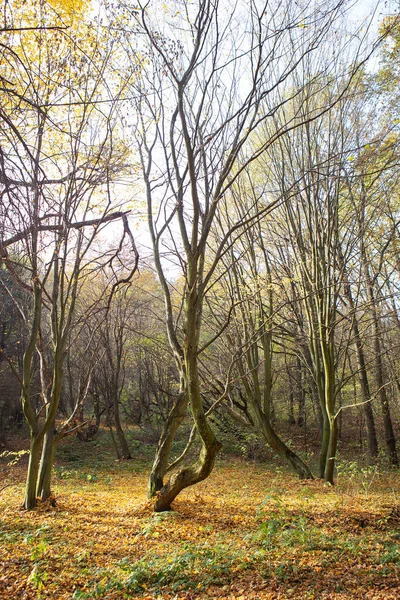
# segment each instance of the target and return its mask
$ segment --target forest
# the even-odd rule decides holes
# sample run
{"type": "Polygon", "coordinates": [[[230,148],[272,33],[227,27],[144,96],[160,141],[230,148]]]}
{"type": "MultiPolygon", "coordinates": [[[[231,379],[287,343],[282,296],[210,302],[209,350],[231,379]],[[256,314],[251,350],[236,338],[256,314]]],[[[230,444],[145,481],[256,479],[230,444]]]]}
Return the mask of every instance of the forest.
{"type": "Polygon", "coordinates": [[[400,596],[400,481],[398,440],[400,433],[400,16],[397,3],[373,1],[369,13],[362,1],[222,0],[5,0],[0,21],[0,599],[82,598],[394,599],[400,596]]]}

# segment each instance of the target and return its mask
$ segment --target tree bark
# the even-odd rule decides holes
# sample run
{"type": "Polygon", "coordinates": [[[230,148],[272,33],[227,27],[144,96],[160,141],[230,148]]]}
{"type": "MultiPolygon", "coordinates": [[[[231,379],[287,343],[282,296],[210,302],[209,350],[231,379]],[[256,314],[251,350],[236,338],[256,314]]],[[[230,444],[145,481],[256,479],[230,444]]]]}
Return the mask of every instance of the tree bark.
{"type": "Polygon", "coordinates": [[[126,460],[130,460],[132,458],[128,444],[124,433],[121,425],[119,409],[119,397],[118,390],[115,389],[113,406],[114,418],[115,427],[121,454],[122,459],[126,460]]]}
{"type": "Polygon", "coordinates": [[[366,277],[368,290],[368,294],[371,306],[371,311],[374,341],[373,342],[374,347],[375,373],[375,378],[378,391],[378,396],[380,400],[383,419],[384,423],[385,439],[389,461],[394,466],[398,466],[399,462],[397,453],[395,436],[391,417],[389,401],[385,384],[384,371],[382,358],[381,337],[381,332],[376,302],[375,293],[372,280],[371,280],[369,268],[364,249],[362,256],[364,263],[364,270],[366,277]]]}
{"type": "Polygon", "coordinates": [[[28,467],[24,502],[23,507],[27,510],[33,509],[37,503],[37,484],[38,478],[40,457],[42,437],[40,434],[34,435],[36,434],[31,433],[30,453],[28,467]]]}
{"type": "Polygon", "coordinates": [[[196,484],[207,478],[211,473],[215,463],[215,459],[218,452],[222,445],[216,439],[214,444],[207,446],[203,443],[199,459],[195,464],[177,471],[176,473],[173,473],[167,483],[162,487],[157,496],[154,506],[155,512],[160,512],[170,510],[172,502],[183,489],[196,484]]]}
{"type": "Polygon", "coordinates": [[[298,476],[301,480],[314,478],[309,468],[280,438],[276,433],[273,428],[267,417],[261,410],[256,401],[254,406],[256,421],[261,432],[268,444],[291,468],[298,476]]]}
{"type": "MultiPolygon", "coordinates": [[[[216,456],[222,445],[217,439],[211,428],[204,410],[200,389],[200,379],[198,369],[198,343],[200,331],[202,301],[197,293],[195,281],[191,281],[191,276],[195,277],[198,272],[196,268],[196,258],[194,258],[189,270],[189,282],[185,305],[186,318],[185,322],[186,340],[186,345],[184,349],[184,362],[182,366],[181,379],[184,385],[197,432],[201,439],[202,446],[199,457],[195,463],[187,467],[183,467],[169,477],[168,482],[157,492],[154,508],[156,512],[169,510],[174,499],[183,489],[198,483],[208,477],[214,466],[216,456]]],[[[182,415],[182,411],[178,413],[175,426],[179,425],[179,419],[182,415]]],[[[186,400],[182,400],[182,404],[178,403],[178,408],[182,409],[186,400]]]]}
{"type": "Polygon", "coordinates": [[[53,421],[52,425],[46,433],[44,438],[39,468],[39,472],[37,485],[36,494],[43,501],[47,500],[51,495],[51,478],[53,463],[55,448],[55,421],[53,421]]]}
{"type": "Polygon", "coordinates": [[[324,476],[325,481],[333,485],[334,483],[334,471],[336,454],[337,450],[338,436],[338,425],[337,414],[330,419],[329,424],[329,441],[326,458],[324,476]]]}
{"type": "Polygon", "coordinates": [[[184,417],[188,402],[188,395],[181,391],[169,414],[164,425],[162,433],[159,440],[148,483],[148,494],[149,498],[154,497],[162,488],[164,484],[164,477],[167,470],[172,444],[175,438],[177,430],[184,417]]]}

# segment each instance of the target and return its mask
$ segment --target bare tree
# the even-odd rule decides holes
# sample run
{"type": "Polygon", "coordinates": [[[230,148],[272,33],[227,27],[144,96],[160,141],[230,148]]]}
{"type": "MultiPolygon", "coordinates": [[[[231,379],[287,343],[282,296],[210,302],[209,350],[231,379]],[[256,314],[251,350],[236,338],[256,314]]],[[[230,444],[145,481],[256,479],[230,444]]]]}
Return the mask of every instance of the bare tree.
{"type": "MultiPolygon", "coordinates": [[[[274,341],[277,323],[276,314],[280,311],[277,306],[276,287],[272,272],[272,259],[268,239],[268,218],[265,222],[257,221],[251,228],[244,231],[234,245],[229,257],[223,259],[227,284],[226,295],[233,297],[233,319],[227,335],[238,373],[243,394],[246,398],[245,411],[241,410],[241,405],[235,404],[243,416],[242,420],[263,436],[268,444],[290,467],[302,479],[312,479],[312,474],[309,468],[299,456],[285,444],[275,430],[272,420],[272,411],[274,363],[274,341]]],[[[232,228],[232,223],[246,219],[244,213],[252,203],[256,212],[260,212],[260,199],[264,185],[257,186],[257,173],[253,179],[250,168],[249,179],[233,191],[221,230],[232,228]],[[245,199],[250,195],[254,196],[252,202],[245,199]]],[[[233,405],[229,412],[236,410],[233,405]]]]}
{"type": "MultiPolygon", "coordinates": [[[[113,181],[123,169],[127,155],[126,147],[118,137],[117,103],[105,78],[111,49],[100,36],[94,37],[86,30],[75,31],[74,41],[60,32],[37,26],[32,32],[18,33],[7,51],[10,90],[2,90],[6,98],[0,117],[3,142],[0,151],[2,191],[1,206],[4,217],[0,249],[0,258],[14,276],[18,276],[10,249],[16,249],[27,274],[25,281],[19,280],[31,293],[32,311],[24,316],[29,330],[21,374],[22,407],[32,435],[24,507],[30,510],[36,503],[37,494],[44,499],[50,495],[50,478],[55,437],[55,419],[60,399],[65,355],[77,299],[84,279],[93,277],[108,264],[111,285],[116,285],[120,252],[125,244],[136,252],[125,209],[114,200],[113,181]],[[94,249],[106,224],[117,220],[123,225],[120,242],[94,249]],[[33,362],[36,351],[40,356],[41,402],[38,412],[32,401],[31,391],[33,362]],[[43,331],[48,316],[51,341],[51,360],[47,360],[43,345],[43,331]],[[90,54],[84,52],[79,45],[85,34],[89,34],[90,54]]],[[[136,268],[137,256],[132,269],[136,268]]]]}
{"type": "MultiPolygon", "coordinates": [[[[181,490],[206,478],[211,472],[220,444],[211,428],[203,405],[199,372],[199,356],[203,348],[202,331],[204,300],[215,279],[217,266],[234,234],[270,212],[280,200],[267,198],[261,211],[255,216],[251,214],[227,232],[217,247],[211,247],[211,235],[222,199],[250,162],[271,146],[286,132],[325,113],[338,98],[333,93],[325,106],[314,106],[311,112],[287,113],[284,121],[266,138],[257,138],[255,133],[261,124],[272,119],[276,112],[293,98],[301,95],[306,86],[310,96],[329,86],[336,61],[320,61],[325,43],[331,45],[334,34],[331,28],[344,8],[344,2],[320,4],[317,10],[303,8],[292,2],[272,6],[269,2],[237,3],[234,8],[209,0],[201,0],[194,4],[184,1],[172,6],[151,2],[137,8],[133,16],[136,48],[143,60],[143,72],[136,85],[138,122],[136,129],[136,139],[141,159],[147,200],[149,228],[153,246],[155,266],[164,292],[168,335],[181,377],[180,393],[161,436],[150,478],[149,494],[156,497],[155,510],[167,510],[181,490]],[[194,463],[175,469],[165,480],[171,445],[188,405],[201,441],[200,455],[194,463]],[[185,282],[180,299],[176,306],[171,283],[178,271],[185,282]],[[259,140],[250,150],[249,139],[259,140]],[[301,72],[304,76],[302,83],[297,85],[301,72]],[[312,61],[312,72],[305,67],[312,61]]],[[[338,94],[342,93],[365,57],[359,54],[349,71],[346,67],[346,81],[338,94]]],[[[133,37],[128,51],[132,56],[133,37]]]]}

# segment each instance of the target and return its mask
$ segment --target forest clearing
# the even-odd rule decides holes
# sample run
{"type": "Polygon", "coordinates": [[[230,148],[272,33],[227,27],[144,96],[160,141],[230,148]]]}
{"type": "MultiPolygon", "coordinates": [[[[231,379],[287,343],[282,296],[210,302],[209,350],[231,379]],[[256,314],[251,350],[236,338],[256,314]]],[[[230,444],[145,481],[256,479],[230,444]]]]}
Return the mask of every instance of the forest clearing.
{"type": "Polygon", "coordinates": [[[184,599],[204,598],[259,599],[393,600],[400,598],[400,453],[400,16],[398,0],[327,0],[109,0],[5,0],[0,16],[0,593],[3,600],[184,599]]]}
{"type": "Polygon", "coordinates": [[[100,598],[118,600],[125,598],[160,599],[186,598],[253,599],[355,599],[396,600],[400,593],[400,473],[373,466],[362,467],[351,461],[340,461],[338,483],[333,487],[320,480],[300,482],[273,460],[261,463],[224,454],[210,478],[197,486],[188,489],[175,501],[172,512],[154,513],[146,495],[146,479],[152,449],[148,447],[144,457],[139,446],[135,460],[117,462],[105,431],[97,443],[87,443],[83,456],[78,440],[70,439],[60,449],[54,473],[55,506],[51,498],[32,512],[20,511],[25,469],[12,469],[7,480],[11,485],[0,495],[0,598],[7,600],[50,598],[56,600],[100,598]]]}

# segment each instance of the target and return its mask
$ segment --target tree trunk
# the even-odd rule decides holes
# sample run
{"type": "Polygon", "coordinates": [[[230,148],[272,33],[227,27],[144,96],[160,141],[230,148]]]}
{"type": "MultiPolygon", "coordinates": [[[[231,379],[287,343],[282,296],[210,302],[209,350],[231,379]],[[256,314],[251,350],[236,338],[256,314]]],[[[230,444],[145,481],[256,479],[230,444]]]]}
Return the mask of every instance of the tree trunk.
{"type": "Polygon", "coordinates": [[[301,347],[305,357],[307,368],[305,372],[306,379],[305,383],[309,391],[312,402],[313,411],[320,431],[322,434],[324,420],[321,405],[320,392],[315,378],[317,375],[313,358],[309,346],[305,344],[301,347]]]}
{"type": "Polygon", "coordinates": [[[285,461],[298,476],[301,480],[314,478],[309,468],[277,435],[267,417],[261,410],[255,401],[254,406],[256,419],[259,428],[263,436],[272,449],[285,461]]]}
{"type": "Polygon", "coordinates": [[[305,392],[303,378],[302,365],[301,361],[299,357],[297,357],[297,379],[296,377],[297,383],[297,397],[298,413],[297,422],[298,426],[303,427],[305,423],[305,392]]]}
{"type": "Polygon", "coordinates": [[[122,459],[122,457],[120,453],[120,450],[119,445],[116,438],[115,437],[113,429],[112,422],[110,415],[108,414],[107,418],[107,422],[111,437],[116,453],[118,460],[122,459]]]}
{"type": "Polygon", "coordinates": [[[289,395],[289,425],[294,425],[296,424],[296,420],[294,416],[294,395],[292,390],[290,390],[289,395]]]}
{"type": "Polygon", "coordinates": [[[368,292],[371,305],[372,322],[374,335],[375,372],[376,383],[378,390],[378,395],[380,400],[384,424],[385,436],[385,440],[389,459],[391,464],[395,466],[399,465],[396,446],[396,442],[392,422],[390,411],[389,400],[386,389],[384,377],[381,343],[381,334],[379,320],[376,305],[375,295],[373,285],[370,277],[365,255],[364,256],[364,264],[368,287],[368,292]]]}
{"type": "Polygon", "coordinates": [[[396,441],[390,411],[389,400],[384,382],[382,358],[380,344],[377,334],[375,334],[375,354],[376,382],[379,392],[378,392],[381,404],[385,434],[385,439],[390,463],[395,466],[399,465],[396,446],[396,441]]]}
{"type": "MultiPolygon", "coordinates": [[[[251,361],[251,347],[247,352],[248,368],[252,374],[253,390],[250,386],[247,380],[245,371],[241,358],[237,362],[238,368],[248,401],[254,412],[257,429],[262,435],[268,444],[289,466],[298,476],[301,479],[313,479],[313,476],[309,468],[280,438],[276,433],[272,425],[271,420],[270,401],[272,389],[272,380],[270,367],[264,368],[264,384],[262,408],[261,407],[261,389],[256,366],[251,361]]],[[[267,344],[263,343],[264,357],[264,367],[270,361],[270,354],[267,344]]]]}
{"type": "Polygon", "coordinates": [[[152,498],[161,490],[164,484],[164,477],[168,467],[168,463],[172,445],[176,435],[177,430],[184,417],[188,402],[188,398],[185,392],[180,393],[169,414],[164,425],[162,433],[159,440],[148,483],[148,497],[152,498]]]}
{"type": "Polygon", "coordinates": [[[334,484],[334,470],[336,453],[337,449],[338,435],[338,420],[336,415],[330,419],[329,426],[329,442],[327,454],[326,458],[326,462],[324,474],[324,478],[327,483],[334,484]]]}
{"type": "Polygon", "coordinates": [[[222,445],[216,439],[214,444],[208,447],[203,444],[198,461],[193,465],[182,469],[171,475],[166,485],[162,487],[157,496],[154,506],[155,512],[160,512],[170,510],[173,501],[182,490],[190,486],[194,485],[207,478],[211,473],[215,463],[215,458],[222,445]]]}
{"type": "Polygon", "coordinates": [[[45,435],[44,439],[39,467],[39,471],[36,494],[43,501],[47,500],[51,495],[51,478],[53,463],[55,448],[55,423],[54,421],[45,435]]]}
{"type": "Polygon", "coordinates": [[[25,497],[23,507],[27,510],[33,509],[37,503],[37,498],[36,494],[39,469],[40,456],[42,437],[41,435],[35,435],[31,433],[30,453],[29,460],[25,492],[25,497]]]}
{"type": "Polygon", "coordinates": [[[93,396],[93,407],[95,419],[95,424],[97,428],[98,430],[101,424],[101,416],[100,401],[100,397],[98,393],[94,393],[93,396]]]}
{"type": "Polygon", "coordinates": [[[132,458],[130,452],[128,444],[120,422],[119,403],[119,395],[117,389],[114,394],[113,410],[116,433],[120,449],[120,454],[123,459],[128,460],[132,458]]]}
{"type": "Polygon", "coordinates": [[[319,459],[319,478],[324,479],[325,475],[326,463],[329,449],[330,433],[330,428],[326,392],[326,374],[322,371],[321,364],[319,341],[314,339],[313,342],[313,352],[309,354],[312,359],[313,368],[315,376],[315,388],[318,399],[317,406],[317,414],[320,414],[321,440],[321,445],[319,459]]]}
{"type": "MultiPolygon", "coordinates": [[[[324,450],[325,460],[324,475],[324,479],[333,485],[333,477],[338,437],[338,430],[337,413],[335,416],[335,378],[334,355],[334,343],[332,334],[324,324],[320,323],[320,340],[323,370],[323,387],[324,393],[323,397],[324,428],[325,443],[324,450]]],[[[322,459],[321,461],[321,472],[322,470],[322,459]]]]}
{"type": "Polygon", "coordinates": [[[23,505],[25,509],[30,510],[36,506],[36,491],[40,457],[40,451],[43,438],[43,433],[40,429],[35,411],[32,405],[31,390],[32,367],[33,357],[35,351],[36,343],[39,334],[41,314],[42,298],[42,293],[40,288],[35,281],[34,288],[34,304],[32,325],[28,343],[23,356],[23,367],[22,384],[21,403],[24,415],[29,425],[30,431],[30,454],[28,468],[24,503],[23,505]]]}
{"type": "Polygon", "coordinates": [[[185,325],[186,335],[186,344],[182,374],[182,380],[186,383],[185,387],[187,394],[196,429],[201,439],[202,447],[198,460],[192,465],[184,467],[171,475],[168,481],[159,491],[156,497],[154,508],[156,512],[169,510],[173,501],[182,490],[207,478],[210,474],[214,466],[216,456],[222,445],[216,438],[210,426],[204,409],[200,391],[200,382],[198,370],[198,360],[197,353],[198,349],[200,308],[198,304],[198,299],[194,284],[186,300],[186,321],[185,325]]]}
{"type": "Polygon", "coordinates": [[[57,341],[54,356],[53,377],[51,393],[46,409],[46,417],[42,428],[43,444],[36,487],[36,493],[43,501],[51,496],[51,479],[54,455],[55,447],[57,440],[55,425],[56,414],[60,403],[63,372],[65,338],[60,337],[57,341]]]}
{"type": "Polygon", "coordinates": [[[323,417],[322,436],[320,453],[319,460],[319,478],[324,479],[327,461],[329,450],[330,438],[331,430],[328,416],[325,407],[321,405],[323,417]]]}
{"type": "Polygon", "coordinates": [[[378,444],[376,432],[375,421],[371,401],[371,397],[366,367],[364,354],[356,320],[354,320],[355,343],[357,351],[357,362],[359,370],[359,376],[362,395],[362,400],[364,403],[363,408],[366,421],[367,429],[368,450],[371,457],[375,459],[378,455],[378,444]]]}

